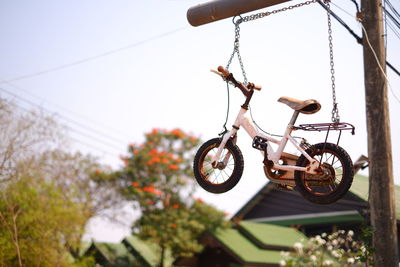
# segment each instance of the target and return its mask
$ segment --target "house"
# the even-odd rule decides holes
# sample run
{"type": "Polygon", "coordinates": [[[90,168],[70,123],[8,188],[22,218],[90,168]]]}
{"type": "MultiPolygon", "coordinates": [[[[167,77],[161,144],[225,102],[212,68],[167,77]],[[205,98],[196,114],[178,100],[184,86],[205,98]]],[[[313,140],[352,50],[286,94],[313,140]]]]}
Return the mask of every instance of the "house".
{"type": "MultiPolygon", "coordinates": [[[[272,183],[267,183],[240,209],[233,215],[232,220],[236,226],[232,229],[217,233],[206,233],[201,242],[206,247],[203,251],[191,259],[180,259],[175,263],[179,266],[219,266],[223,267],[240,266],[277,266],[280,258],[277,252],[281,250],[289,250],[295,242],[324,232],[330,233],[340,229],[347,230],[353,230],[357,234],[368,221],[369,212],[368,205],[369,177],[357,174],[348,193],[341,199],[334,203],[327,205],[314,204],[306,200],[299,194],[293,191],[283,191],[279,189],[272,183]],[[274,237],[281,241],[286,243],[279,244],[275,243],[274,237]],[[297,241],[291,238],[297,237],[297,241]]],[[[399,230],[400,214],[400,187],[395,185],[396,205],[396,214],[399,230]]],[[[363,162],[355,162],[356,171],[361,167],[363,162]]]]}
{"type": "MultiPolygon", "coordinates": [[[[166,266],[230,267],[271,266],[279,266],[279,262],[282,258],[280,251],[292,251],[293,243],[304,241],[309,237],[325,232],[329,233],[341,229],[360,232],[362,225],[368,220],[368,199],[369,181],[368,177],[356,174],[349,192],[343,198],[334,203],[327,205],[320,205],[312,203],[304,199],[297,192],[280,190],[272,183],[267,183],[241,208],[232,217],[233,227],[213,233],[205,232],[199,240],[204,246],[203,251],[189,258],[179,258],[172,264],[172,259],[166,266]]],[[[106,246],[108,251],[114,251],[115,256],[110,256],[102,244],[92,245],[98,250],[96,260],[104,262],[106,258],[109,263],[133,258],[132,264],[140,263],[140,266],[157,266],[158,253],[155,244],[149,244],[134,236],[126,238],[114,248],[106,246]],[[124,254],[129,252],[130,256],[124,254]],[[125,250],[119,247],[124,246],[125,250]]],[[[395,186],[396,200],[396,216],[400,223],[400,186],[395,186]]],[[[125,266],[123,265],[100,265],[104,266],[125,266]]],[[[356,169],[362,166],[355,163],[356,169]]]]}

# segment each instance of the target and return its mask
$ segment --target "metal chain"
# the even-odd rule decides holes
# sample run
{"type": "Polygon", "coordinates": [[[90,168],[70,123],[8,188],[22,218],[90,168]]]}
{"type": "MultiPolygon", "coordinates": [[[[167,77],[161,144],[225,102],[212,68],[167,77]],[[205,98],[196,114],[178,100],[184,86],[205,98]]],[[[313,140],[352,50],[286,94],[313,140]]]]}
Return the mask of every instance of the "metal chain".
{"type": "Polygon", "coordinates": [[[235,35],[234,48],[226,66],[226,69],[230,70],[229,69],[230,65],[233,59],[235,54],[237,54],[241,69],[244,80],[244,84],[247,85],[247,78],[243,62],[241,57],[239,48],[240,36],[240,25],[242,22],[246,22],[262,18],[270,15],[279,13],[284,11],[291,10],[295,8],[301,7],[305,5],[309,5],[316,2],[321,1],[319,0],[310,0],[304,2],[274,10],[270,12],[269,11],[265,12],[261,12],[256,14],[249,15],[245,17],[241,17],[239,14],[239,19],[235,21],[236,15],[233,19],[233,22],[235,26],[235,35]]]}
{"type": "Polygon", "coordinates": [[[335,88],[336,90],[335,79],[334,58],[333,52],[332,33],[331,21],[330,10],[330,0],[324,0],[325,3],[328,9],[327,11],[328,27],[328,38],[329,42],[330,58],[330,64],[331,80],[332,94],[333,104],[331,121],[335,123],[340,121],[339,111],[338,108],[338,104],[336,100],[336,93],[335,88]]]}
{"type": "Polygon", "coordinates": [[[232,61],[235,54],[236,52],[239,61],[242,72],[242,73],[244,80],[244,84],[247,85],[247,78],[243,62],[241,57],[239,48],[240,44],[239,42],[240,40],[240,28],[239,24],[243,22],[242,18],[241,18],[235,22],[234,20],[235,18],[234,16],[233,21],[233,22],[235,26],[235,35],[234,48],[229,60],[226,66],[226,69],[229,70],[229,67],[232,61]]]}

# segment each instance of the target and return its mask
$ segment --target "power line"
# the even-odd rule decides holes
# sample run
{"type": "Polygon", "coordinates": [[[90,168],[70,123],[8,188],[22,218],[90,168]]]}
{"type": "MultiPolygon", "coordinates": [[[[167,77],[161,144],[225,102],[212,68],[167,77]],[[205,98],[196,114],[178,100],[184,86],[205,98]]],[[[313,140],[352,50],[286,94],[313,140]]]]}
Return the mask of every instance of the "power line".
{"type": "Polygon", "coordinates": [[[60,114],[54,113],[51,111],[42,107],[39,105],[31,101],[11,92],[3,88],[0,88],[0,90],[8,94],[29,104],[37,107],[51,114],[53,114],[57,115],[61,118],[86,130],[94,133],[99,136],[101,136],[106,140],[102,140],[92,135],[86,134],[81,131],[76,129],[69,126],[68,128],[77,133],[81,135],[96,141],[102,144],[114,149],[118,151],[120,151],[120,149],[115,146],[118,142],[118,145],[121,145],[126,142],[124,142],[114,139],[114,138],[104,134],[100,133],[99,132],[95,130],[71,119],[60,114]],[[115,144],[112,144],[109,142],[110,140],[115,142],[115,144]]]}
{"type": "MultiPolygon", "coordinates": [[[[342,19],[331,10],[326,7],[323,3],[319,2],[318,2],[321,6],[322,7],[334,17],[341,25],[347,29],[349,33],[353,36],[360,45],[362,45],[362,38],[356,34],[354,32],[342,19]],[[361,39],[361,43],[360,41],[361,39]]],[[[389,62],[386,59],[386,65],[391,69],[399,76],[400,76],[400,71],[396,68],[389,62]]],[[[348,12],[345,13],[349,14],[348,12]]]]}
{"type": "Polygon", "coordinates": [[[389,12],[387,10],[384,6],[383,9],[383,10],[386,15],[390,18],[395,25],[396,27],[400,29],[400,22],[389,12]]]}
{"type": "MultiPolygon", "coordinates": [[[[70,110],[62,106],[38,96],[33,94],[30,92],[22,88],[4,80],[0,79],[1,84],[2,83],[6,83],[11,86],[19,90],[24,92],[30,96],[35,98],[43,102],[49,103],[50,104],[58,108],[59,109],[64,111],[74,116],[75,116],[79,117],[87,122],[88,122],[99,127],[103,128],[104,130],[111,131],[114,133],[116,133],[115,129],[112,129],[98,123],[87,117],[70,110]]],[[[128,138],[128,134],[120,133],[120,137],[122,137],[122,135],[126,138],[128,138]]],[[[122,140],[118,140],[119,143],[122,140]]]]}
{"type": "MultiPolygon", "coordinates": [[[[108,154],[110,156],[115,157],[117,156],[113,154],[108,151],[104,150],[101,149],[97,147],[78,139],[71,137],[68,138],[73,141],[84,145],[88,147],[90,147],[104,154],[108,154]]],[[[16,107],[23,111],[27,113],[28,113],[32,112],[28,109],[17,104],[15,104],[16,107]]],[[[39,118],[38,115],[33,115],[38,118],[39,118]]],[[[0,89],[1,91],[1,87],[0,89]]]]}
{"type": "Polygon", "coordinates": [[[385,0],[385,3],[388,4],[389,8],[392,10],[396,17],[397,16],[400,20],[400,15],[399,13],[394,7],[389,0],[385,0]]]}
{"type": "Polygon", "coordinates": [[[107,51],[97,55],[84,58],[70,63],[64,64],[51,68],[32,73],[23,75],[8,79],[6,81],[0,82],[1,85],[5,82],[12,82],[25,79],[31,78],[37,76],[39,76],[71,67],[78,65],[104,57],[124,51],[141,45],[176,33],[186,29],[186,27],[182,27],[174,30],[157,35],[141,41],[137,42],[115,49],[107,51]]]}

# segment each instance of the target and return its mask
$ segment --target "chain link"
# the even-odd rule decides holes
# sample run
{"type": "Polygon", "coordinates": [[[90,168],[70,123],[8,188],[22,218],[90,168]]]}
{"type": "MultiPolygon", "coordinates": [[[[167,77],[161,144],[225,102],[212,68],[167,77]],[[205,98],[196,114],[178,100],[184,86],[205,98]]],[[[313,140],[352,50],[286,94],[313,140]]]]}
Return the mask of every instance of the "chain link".
{"type": "MultiPolygon", "coordinates": [[[[240,53],[240,25],[242,22],[246,22],[262,18],[271,15],[290,10],[307,5],[318,2],[322,0],[311,0],[271,11],[263,12],[242,17],[239,14],[238,18],[235,22],[236,16],[232,19],[235,26],[235,35],[234,48],[226,66],[228,70],[230,66],[236,53],[238,58],[244,80],[244,84],[247,85],[247,76],[245,71],[244,66],[240,53]]],[[[331,83],[333,104],[331,121],[335,123],[340,121],[338,105],[336,98],[335,72],[334,65],[334,60],[332,36],[332,29],[330,11],[330,0],[323,0],[329,10],[327,11],[328,29],[328,36],[330,56],[330,61],[331,83]]]]}
{"type": "Polygon", "coordinates": [[[338,108],[338,104],[336,100],[336,92],[335,77],[334,60],[332,36],[332,32],[330,10],[330,1],[328,0],[324,0],[325,3],[328,9],[327,13],[328,25],[328,39],[329,43],[330,61],[331,82],[332,94],[333,104],[331,121],[335,123],[340,121],[339,111],[338,108]]]}
{"type": "Polygon", "coordinates": [[[235,22],[236,15],[233,19],[233,22],[235,26],[235,35],[234,48],[226,66],[226,69],[230,70],[229,69],[230,65],[236,53],[238,58],[242,73],[244,80],[244,84],[247,85],[248,79],[247,81],[247,76],[245,71],[243,62],[241,57],[239,48],[240,46],[240,25],[242,22],[246,22],[262,18],[270,15],[279,13],[284,11],[291,10],[295,8],[301,7],[305,5],[309,5],[316,2],[321,1],[319,0],[310,0],[304,2],[274,10],[272,11],[262,12],[255,14],[249,15],[245,17],[241,17],[239,14],[239,20],[238,18],[235,22]]]}

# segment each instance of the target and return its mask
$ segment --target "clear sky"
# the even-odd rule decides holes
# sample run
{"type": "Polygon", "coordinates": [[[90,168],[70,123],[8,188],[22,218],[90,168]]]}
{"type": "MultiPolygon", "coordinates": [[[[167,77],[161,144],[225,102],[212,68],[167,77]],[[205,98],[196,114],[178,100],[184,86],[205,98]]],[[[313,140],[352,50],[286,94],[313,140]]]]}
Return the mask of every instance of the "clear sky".
{"type": "MultiPolygon", "coordinates": [[[[154,128],[171,129],[177,127],[200,136],[204,141],[217,136],[221,130],[226,110],[226,86],[219,78],[208,70],[226,64],[233,48],[234,28],[230,19],[196,27],[190,26],[186,18],[186,9],[201,2],[197,0],[84,0],[38,0],[34,1],[20,0],[10,1],[0,0],[0,32],[2,39],[0,46],[0,97],[12,99],[23,108],[40,107],[56,115],[63,124],[67,125],[72,139],[71,148],[98,155],[103,162],[116,168],[120,166],[119,155],[125,153],[127,144],[143,142],[143,134],[154,128]]],[[[331,118],[332,98],[330,80],[328,38],[326,13],[317,3],[241,25],[241,53],[249,80],[263,86],[263,90],[253,98],[252,107],[254,118],[267,132],[282,133],[292,113],[286,105],[276,102],[279,97],[285,95],[301,99],[314,98],[321,102],[322,110],[314,115],[301,115],[297,123],[329,122],[331,118]]],[[[341,120],[356,125],[356,136],[345,132],[340,145],[347,150],[354,161],[362,154],[367,155],[362,47],[333,19],[333,33],[337,96],[341,120]]],[[[232,191],[221,195],[213,195],[200,190],[198,194],[207,201],[232,214],[267,182],[262,170],[262,159],[258,151],[251,149],[251,139],[240,131],[238,144],[244,154],[245,170],[241,181],[232,191]]],[[[388,69],[390,85],[389,96],[395,180],[400,185],[400,143],[398,137],[400,133],[400,78],[388,69]]],[[[117,241],[130,232],[128,225],[107,224],[101,220],[94,220],[88,230],[88,238],[93,237],[98,240],[117,241]]],[[[354,18],[355,6],[350,0],[335,0],[331,7],[360,36],[362,31],[354,18]]],[[[395,34],[388,23],[387,42],[388,60],[400,70],[400,29],[395,34]]],[[[235,116],[243,99],[239,91],[231,89],[231,119],[235,116]]],[[[310,144],[324,141],[324,134],[306,134],[310,144]]],[[[231,69],[240,79],[238,63],[234,60],[231,69]]],[[[400,1],[391,0],[393,5],[400,11],[400,1]]]]}

